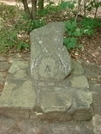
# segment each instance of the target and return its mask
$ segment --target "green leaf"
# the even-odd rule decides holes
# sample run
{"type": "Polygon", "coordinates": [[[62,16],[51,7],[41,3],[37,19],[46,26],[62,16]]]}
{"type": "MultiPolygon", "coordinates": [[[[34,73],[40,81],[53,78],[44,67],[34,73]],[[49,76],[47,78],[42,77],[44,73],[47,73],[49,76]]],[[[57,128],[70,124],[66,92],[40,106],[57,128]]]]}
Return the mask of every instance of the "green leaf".
{"type": "Polygon", "coordinates": [[[22,41],[22,43],[21,41],[17,47],[17,49],[18,51],[22,49],[29,49],[29,44],[26,43],[22,41]]]}
{"type": "Polygon", "coordinates": [[[68,37],[70,38],[64,38],[64,45],[65,45],[67,49],[71,49],[76,47],[77,41],[77,39],[73,37],[72,38],[68,37]]]}
{"type": "Polygon", "coordinates": [[[78,37],[83,35],[83,33],[81,29],[80,28],[76,28],[76,29],[73,34],[74,34],[74,36],[78,37]]]}
{"type": "Polygon", "coordinates": [[[65,24],[66,30],[65,31],[69,34],[67,35],[72,36],[77,26],[77,22],[73,21],[69,21],[65,22],[65,24]]]}
{"type": "Polygon", "coordinates": [[[65,2],[63,0],[59,6],[59,9],[62,10],[64,10],[68,8],[73,9],[74,7],[74,2],[69,1],[65,2]]]}
{"type": "Polygon", "coordinates": [[[89,28],[88,29],[84,29],[84,34],[90,35],[94,34],[94,30],[89,28]]]}

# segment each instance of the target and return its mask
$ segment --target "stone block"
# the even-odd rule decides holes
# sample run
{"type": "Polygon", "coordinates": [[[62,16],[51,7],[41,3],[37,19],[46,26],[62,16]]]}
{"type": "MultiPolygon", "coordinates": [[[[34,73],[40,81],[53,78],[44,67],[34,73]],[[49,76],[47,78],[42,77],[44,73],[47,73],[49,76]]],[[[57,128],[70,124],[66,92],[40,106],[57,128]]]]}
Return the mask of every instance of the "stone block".
{"type": "Polygon", "coordinates": [[[7,118],[20,119],[29,119],[30,115],[29,112],[30,114],[29,110],[30,111],[29,109],[25,109],[17,107],[18,108],[14,107],[8,107],[4,106],[6,107],[2,106],[2,108],[0,105],[0,116],[7,117],[7,118]]]}
{"type": "Polygon", "coordinates": [[[39,109],[36,110],[37,111],[37,115],[36,115],[39,119],[48,120],[46,119],[53,120],[65,121],[72,120],[80,121],[83,120],[90,120],[92,117],[92,110],[91,106],[92,102],[92,94],[87,90],[82,89],[80,90],[74,89],[70,87],[69,88],[62,88],[62,85],[61,87],[57,87],[51,88],[53,87],[46,89],[39,89],[38,92],[37,100],[37,104],[39,108],[39,109]],[[40,108],[41,109],[40,112],[38,112],[39,110],[40,108]]]}
{"type": "Polygon", "coordinates": [[[0,108],[6,108],[11,109],[9,108],[20,109],[18,108],[23,109],[33,109],[34,105],[35,107],[36,101],[36,95],[35,90],[32,89],[32,82],[30,78],[28,78],[28,71],[27,73],[28,66],[28,62],[23,62],[15,61],[17,62],[13,62],[11,67],[9,71],[9,75],[7,76],[3,91],[0,97],[0,108]],[[24,73],[21,73],[22,72],[24,73]]]}
{"type": "Polygon", "coordinates": [[[94,134],[100,134],[101,132],[101,115],[95,114],[92,120],[94,130],[93,128],[93,130],[94,134]]]}
{"type": "Polygon", "coordinates": [[[38,103],[43,111],[44,113],[57,112],[65,112],[71,107],[72,103],[72,96],[71,92],[68,92],[70,91],[63,89],[65,88],[59,87],[52,87],[54,88],[50,87],[52,88],[44,89],[45,90],[40,89],[38,98],[38,103]]]}
{"type": "Polygon", "coordinates": [[[80,75],[84,74],[84,70],[81,64],[78,62],[74,60],[72,60],[72,65],[73,67],[72,74],[79,75],[80,75]]]}
{"type": "MultiPolygon", "coordinates": [[[[11,67],[9,71],[9,75],[7,76],[4,88],[2,93],[0,97],[0,115],[7,116],[7,117],[24,118],[28,118],[33,119],[38,118],[42,120],[47,120],[54,121],[52,120],[62,121],[77,120],[75,121],[90,120],[92,117],[92,110],[91,106],[92,102],[92,95],[88,88],[78,88],[74,88],[67,85],[70,85],[68,79],[63,81],[59,82],[59,84],[56,82],[55,84],[50,81],[49,85],[45,85],[43,80],[39,84],[38,89],[32,82],[30,78],[30,74],[28,72],[28,67],[29,63],[28,62],[18,61],[14,62],[13,62],[11,67]]],[[[71,74],[72,77],[68,78],[70,79],[70,82],[74,74],[71,74]]]]}
{"type": "Polygon", "coordinates": [[[56,121],[63,122],[72,120],[72,116],[66,112],[58,112],[54,111],[56,112],[50,112],[43,114],[45,113],[36,113],[36,118],[40,119],[41,120],[45,121],[45,120],[53,122],[54,121],[56,121]]]}
{"type": "Polygon", "coordinates": [[[84,75],[79,75],[81,76],[73,76],[71,80],[71,86],[75,88],[89,88],[89,85],[87,79],[84,75]]]}
{"type": "Polygon", "coordinates": [[[71,71],[71,59],[69,54],[65,46],[63,46],[63,37],[65,28],[64,23],[60,22],[53,22],[55,23],[50,23],[45,26],[44,27],[33,30],[30,35],[31,45],[31,66],[30,64],[31,72],[31,76],[33,79],[40,80],[45,80],[49,79],[60,80],[64,79],[67,75],[68,76],[71,71]]]}

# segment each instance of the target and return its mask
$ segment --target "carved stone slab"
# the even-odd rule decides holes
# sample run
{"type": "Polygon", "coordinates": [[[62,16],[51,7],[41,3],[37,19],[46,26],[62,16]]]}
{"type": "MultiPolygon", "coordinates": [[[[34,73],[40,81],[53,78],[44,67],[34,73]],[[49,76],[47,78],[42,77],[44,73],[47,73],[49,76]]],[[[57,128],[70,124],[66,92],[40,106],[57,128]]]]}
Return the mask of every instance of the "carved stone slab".
{"type": "Polygon", "coordinates": [[[61,64],[62,66],[60,58],[56,55],[55,54],[47,53],[46,53],[41,55],[36,59],[35,64],[35,70],[37,73],[39,77],[48,78],[53,78],[57,75],[58,75],[61,70],[61,64]]]}
{"type": "Polygon", "coordinates": [[[71,60],[68,52],[65,46],[63,46],[63,36],[65,28],[64,23],[60,22],[52,22],[54,23],[50,23],[45,26],[44,27],[33,30],[30,35],[31,45],[31,66],[30,64],[31,70],[31,77],[36,80],[48,80],[46,79],[55,80],[61,80],[68,76],[71,70],[71,60]]]}

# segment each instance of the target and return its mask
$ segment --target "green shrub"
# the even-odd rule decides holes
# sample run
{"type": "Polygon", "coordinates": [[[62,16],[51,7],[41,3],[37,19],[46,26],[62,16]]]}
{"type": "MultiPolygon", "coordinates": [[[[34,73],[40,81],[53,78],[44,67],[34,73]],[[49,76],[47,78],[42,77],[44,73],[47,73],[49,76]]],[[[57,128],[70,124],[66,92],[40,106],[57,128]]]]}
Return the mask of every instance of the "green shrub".
{"type": "Polygon", "coordinates": [[[66,37],[64,39],[64,45],[68,48],[66,49],[71,49],[82,46],[79,44],[78,43],[78,39],[84,35],[86,35],[90,36],[94,34],[97,27],[98,28],[100,27],[101,29],[101,19],[87,18],[85,18],[80,21],[81,22],[76,22],[76,21],[72,19],[66,22],[65,21],[65,25],[66,31],[65,29],[66,37]]]}

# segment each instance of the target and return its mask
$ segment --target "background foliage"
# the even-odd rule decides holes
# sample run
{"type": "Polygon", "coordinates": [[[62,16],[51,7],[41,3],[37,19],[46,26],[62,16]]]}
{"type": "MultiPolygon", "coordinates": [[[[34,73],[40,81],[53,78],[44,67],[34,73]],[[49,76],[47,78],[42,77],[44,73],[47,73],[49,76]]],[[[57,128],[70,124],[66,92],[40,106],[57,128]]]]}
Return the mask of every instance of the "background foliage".
{"type": "Polygon", "coordinates": [[[65,24],[66,29],[65,31],[64,40],[64,44],[67,48],[68,49],[82,48],[84,44],[80,44],[79,39],[83,36],[91,36],[95,33],[97,29],[101,28],[101,18],[98,18],[97,15],[98,10],[101,6],[101,1],[97,0],[91,0],[87,1],[83,0],[73,1],[61,1],[61,2],[57,4],[48,0],[47,1],[47,2],[43,0],[34,0],[34,2],[32,2],[25,0],[17,0],[17,2],[16,6],[8,6],[0,3],[0,50],[1,52],[14,51],[30,51],[29,34],[33,29],[41,27],[45,25],[49,22],[54,20],[50,20],[55,18],[55,21],[63,21],[65,24]],[[21,6],[21,2],[22,4],[24,6],[21,6]]]}

